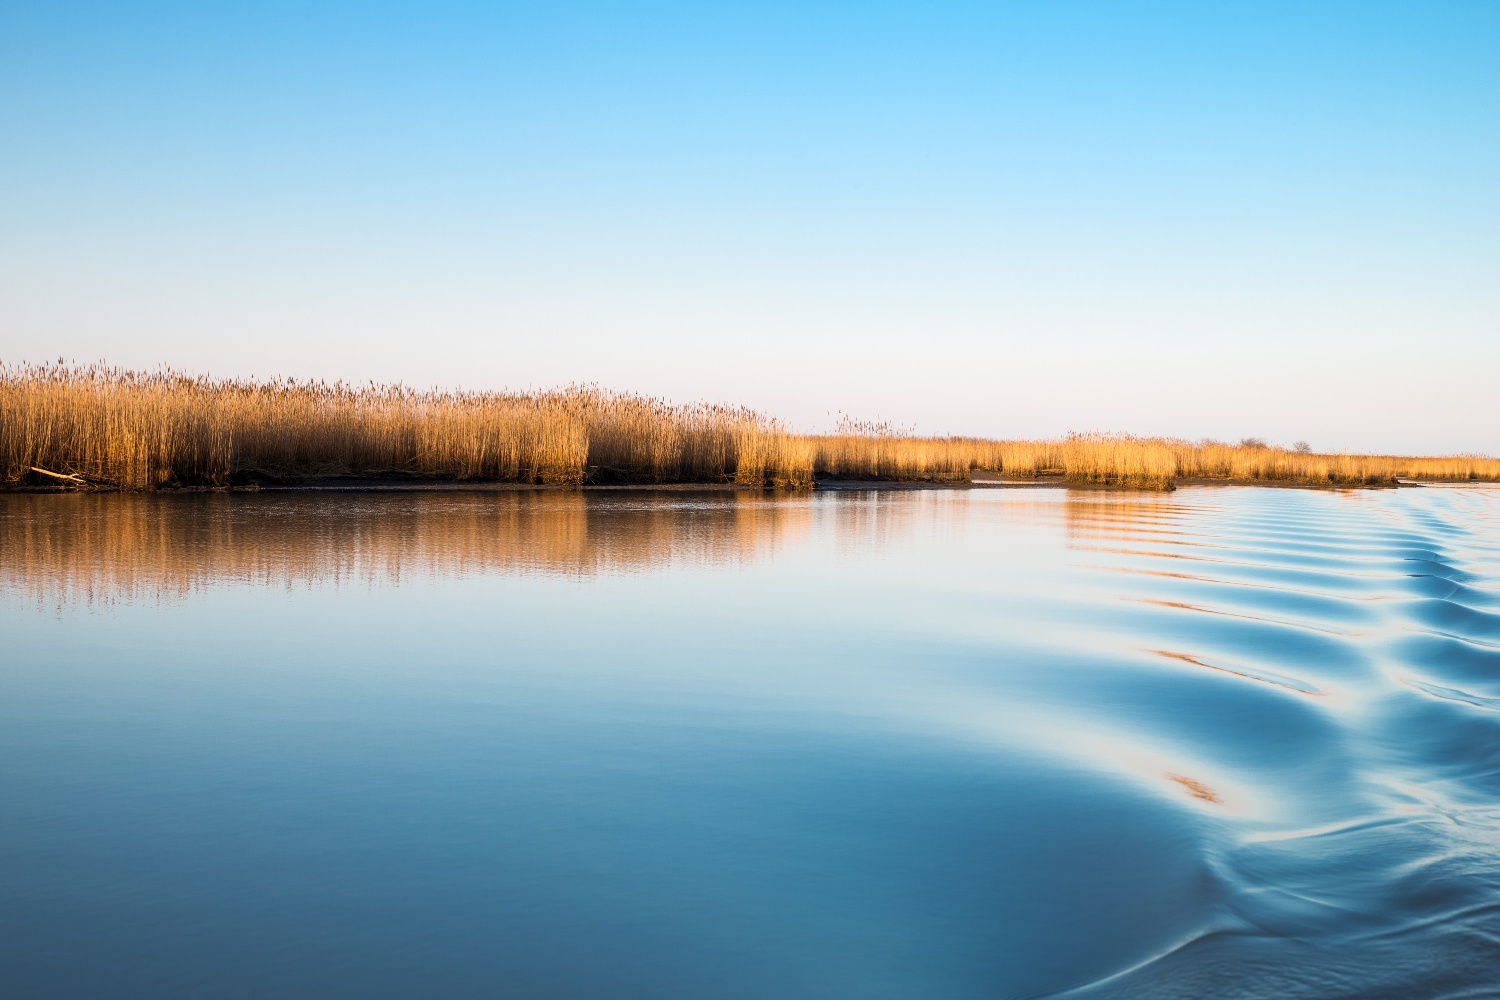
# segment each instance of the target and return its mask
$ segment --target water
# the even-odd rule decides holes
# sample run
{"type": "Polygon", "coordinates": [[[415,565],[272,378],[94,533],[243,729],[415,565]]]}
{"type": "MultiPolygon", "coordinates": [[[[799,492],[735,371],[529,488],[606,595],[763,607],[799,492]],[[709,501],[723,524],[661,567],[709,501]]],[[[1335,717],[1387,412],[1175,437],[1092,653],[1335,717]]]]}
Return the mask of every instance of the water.
{"type": "Polygon", "coordinates": [[[1360,492],[1188,488],[1166,496],[1027,490],[865,492],[783,497],[677,492],[0,497],[0,992],[13,997],[1276,997],[1484,997],[1500,990],[1500,489],[1463,487],[1360,492]]]}

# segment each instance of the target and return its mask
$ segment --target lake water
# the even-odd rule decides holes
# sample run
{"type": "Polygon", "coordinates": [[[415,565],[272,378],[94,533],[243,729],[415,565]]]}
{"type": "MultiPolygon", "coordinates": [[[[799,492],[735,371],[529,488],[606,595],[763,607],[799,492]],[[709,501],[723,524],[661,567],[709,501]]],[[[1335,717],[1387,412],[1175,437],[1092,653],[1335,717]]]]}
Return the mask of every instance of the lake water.
{"type": "Polygon", "coordinates": [[[1347,492],[1195,487],[1163,496],[1034,489],[835,492],[783,497],[706,491],[0,496],[0,993],[8,997],[523,997],[527,998],[1500,997],[1500,489],[1458,487],[1347,492]]]}

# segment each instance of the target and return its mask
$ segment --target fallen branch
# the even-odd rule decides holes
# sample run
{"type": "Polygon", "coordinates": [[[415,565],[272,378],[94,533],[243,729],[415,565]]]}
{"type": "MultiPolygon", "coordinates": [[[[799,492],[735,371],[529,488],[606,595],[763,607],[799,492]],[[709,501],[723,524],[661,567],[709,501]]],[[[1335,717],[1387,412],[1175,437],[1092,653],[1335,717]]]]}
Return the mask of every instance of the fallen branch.
{"type": "Polygon", "coordinates": [[[88,486],[88,481],[74,474],[64,474],[55,472],[38,467],[32,466],[29,471],[38,473],[74,484],[88,486]]]}

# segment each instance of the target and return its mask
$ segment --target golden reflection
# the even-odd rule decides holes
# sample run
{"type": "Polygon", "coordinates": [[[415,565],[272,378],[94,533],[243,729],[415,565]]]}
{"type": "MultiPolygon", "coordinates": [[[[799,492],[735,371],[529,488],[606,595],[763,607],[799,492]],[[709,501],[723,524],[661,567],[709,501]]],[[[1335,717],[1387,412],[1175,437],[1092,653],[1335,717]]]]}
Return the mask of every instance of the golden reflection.
{"type": "Polygon", "coordinates": [[[741,562],[773,549],[808,529],[812,505],[804,498],[733,492],[679,492],[665,503],[660,495],[640,492],[515,491],[509,492],[420,494],[207,494],[167,496],[118,494],[16,495],[0,497],[0,590],[46,603],[105,603],[178,597],[206,586],[228,582],[278,586],[351,582],[390,583],[412,576],[453,576],[481,572],[511,572],[577,575],[639,571],[667,564],[741,562]]]}
{"type": "Polygon", "coordinates": [[[1145,598],[1125,598],[1134,602],[1179,610],[1184,610],[1313,631],[1340,636],[1359,636],[1359,632],[1318,625],[1303,621],[1273,618],[1239,613],[1182,602],[1145,598]]]}
{"type": "Polygon", "coordinates": [[[1322,692],[1308,683],[1266,672],[1254,672],[1247,670],[1238,670],[1208,662],[1201,658],[1187,654],[1173,651],[1156,649],[1148,651],[1160,656],[1242,678],[1272,685],[1306,695],[1321,696],[1322,692]]]}
{"type": "Polygon", "coordinates": [[[1201,782],[1190,777],[1174,773],[1166,773],[1167,778],[1183,786],[1194,798],[1211,803],[1221,803],[1222,801],[1218,794],[1201,782]]]}
{"type": "Polygon", "coordinates": [[[1138,554],[1169,555],[1159,548],[1189,545],[1195,548],[1203,548],[1201,538],[1182,528],[1182,520],[1191,514],[1202,515],[1201,509],[1189,511],[1168,496],[1124,495],[1069,490],[1063,506],[1069,548],[1138,554]],[[1119,549],[1121,542],[1132,548],[1119,549]],[[1135,547],[1150,547],[1146,552],[1135,547]]]}
{"type": "Polygon", "coordinates": [[[824,495],[819,506],[819,516],[827,526],[841,553],[868,549],[888,549],[904,540],[914,538],[925,532],[937,534],[963,532],[970,517],[970,495],[962,490],[887,489],[841,490],[835,495],[824,495]]]}

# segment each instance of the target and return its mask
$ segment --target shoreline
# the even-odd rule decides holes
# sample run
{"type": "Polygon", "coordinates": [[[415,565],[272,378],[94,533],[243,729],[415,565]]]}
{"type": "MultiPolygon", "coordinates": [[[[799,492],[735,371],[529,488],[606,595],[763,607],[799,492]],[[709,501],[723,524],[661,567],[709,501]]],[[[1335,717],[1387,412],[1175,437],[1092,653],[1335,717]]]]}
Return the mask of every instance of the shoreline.
{"type": "Polygon", "coordinates": [[[192,376],[171,371],[135,372],[101,365],[0,367],[0,489],[364,489],[513,489],[538,484],[564,488],[718,488],[731,482],[747,488],[795,489],[1007,488],[1069,487],[1167,491],[1175,484],[1246,484],[1301,488],[1384,487],[1399,481],[1500,482],[1500,459],[1475,454],[1416,456],[1314,452],[1303,442],[1287,448],[1250,437],[1237,443],[1090,432],[1033,440],[960,436],[922,437],[883,425],[844,421],[828,433],[803,433],[763,413],[727,404],[675,404],[663,399],[590,386],[518,392],[453,390],[192,376]]]}
{"type": "Polygon", "coordinates": [[[759,493],[1001,489],[1063,489],[1131,493],[1164,493],[1187,487],[1252,487],[1312,490],[1380,490],[1434,486],[1497,485],[1484,481],[1399,480],[1383,483],[1324,483],[1288,480],[1198,478],[1173,480],[1166,486],[1075,481],[1060,475],[1045,474],[1030,478],[1004,478],[977,470],[968,482],[820,478],[810,488],[792,489],[728,482],[603,483],[535,483],[437,479],[395,476],[338,476],[288,480],[270,480],[222,486],[162,486],[149,490],[128,489],[115,484],[83,480],[51,482],[36,478],[28,481],[0,484],[0,493],[31,494],[101,493],[146,493],[169,494],[212,493],[439,493],[540,491],[549,492],[670,492],[759,493]]]}

